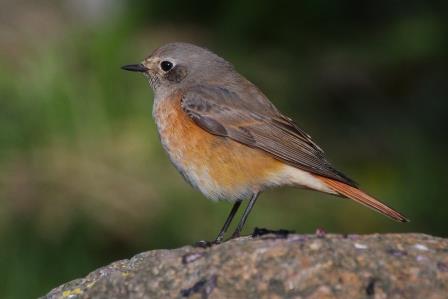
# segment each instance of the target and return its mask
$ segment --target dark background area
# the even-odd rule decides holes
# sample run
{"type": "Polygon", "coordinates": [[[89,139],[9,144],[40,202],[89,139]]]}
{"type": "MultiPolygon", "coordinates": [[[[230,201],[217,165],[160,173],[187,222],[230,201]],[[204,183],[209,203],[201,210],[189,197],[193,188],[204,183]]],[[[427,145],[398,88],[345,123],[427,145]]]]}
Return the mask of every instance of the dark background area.
{"type": "Polygon", "coordinates": [[[441,236],[448,236],[446,154],[448,77],[447,66],[448,6],[442,1],[301,1],[293,6],[287,1],[127,1],[121,0],[3,1],[0,10],[0,245],[0,298],[30,298],[42,295],[57,285],[84,275],[100,266],[149,249],[178,247],[215,236],[230,209],[230,203],[211,203],[185,183],[169,162],[160,145],[151,116],[152,94],[144,78],[119,70],[121,65],[140,61],[155,48],[172,41],[187,41],[209,48],[233,63],[239,71],[260,87],[281,111],[295,119],[326,151],[329,158],[337,167],[359,182],[362,187],[404,213],[413,221],[408,224],[399,224],[349,201],[321,194],[288,188],[268,192],[262,196],[248,222],[245,233],[249,233],[255,226],[292,229],[300,233],[313,233],[319,226],[332,233],[362,233],[419,232],[441,236]]]}

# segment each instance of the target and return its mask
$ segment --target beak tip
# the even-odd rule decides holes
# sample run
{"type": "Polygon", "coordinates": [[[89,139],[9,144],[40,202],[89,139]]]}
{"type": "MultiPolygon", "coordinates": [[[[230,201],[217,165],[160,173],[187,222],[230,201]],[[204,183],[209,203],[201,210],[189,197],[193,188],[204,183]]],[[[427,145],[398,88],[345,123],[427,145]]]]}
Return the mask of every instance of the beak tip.
{"type": "Polygon", "coordinates": [[[142,64],[128,64],[130,65],[125,65],[120,68],[127,71],[138,72],[144,72],[148,71],[148,68],[142,64]]]}

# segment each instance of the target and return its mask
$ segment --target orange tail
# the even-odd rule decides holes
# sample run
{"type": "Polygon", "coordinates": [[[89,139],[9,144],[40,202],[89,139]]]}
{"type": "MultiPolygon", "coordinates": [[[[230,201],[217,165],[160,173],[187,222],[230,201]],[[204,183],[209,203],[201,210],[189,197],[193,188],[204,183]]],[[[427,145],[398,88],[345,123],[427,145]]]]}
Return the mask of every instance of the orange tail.
{"type": "Polygon", "coordinates": [[[357,202],[375,210],[397,221],[402,222],[410,222],[407,218],[395,210],[389,207],[378,200],[368,195],[362,191],[356,188],[335,180],[319,176],[318,178],[326,184],[327,186],[341,195],[351,199],[357,202]]]}

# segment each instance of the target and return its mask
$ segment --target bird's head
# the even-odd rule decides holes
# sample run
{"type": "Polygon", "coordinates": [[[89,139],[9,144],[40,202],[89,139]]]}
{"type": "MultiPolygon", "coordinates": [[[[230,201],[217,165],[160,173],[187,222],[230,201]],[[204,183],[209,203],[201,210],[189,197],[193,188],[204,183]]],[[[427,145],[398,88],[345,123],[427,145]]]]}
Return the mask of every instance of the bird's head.
{"type": "Polygon", "coordinates": [[[180,43],[176,42],[165,45],[157,49],[140,63],[122,66],[122,69],[142,73],[147,77],[151,86],[156,93],[160,90],[172,89],[187,84],[202,83],[214,81],[223,80],[225,75],[233,72],[233,68],[230,63],[208,50],[188,43],[180,43]]]}

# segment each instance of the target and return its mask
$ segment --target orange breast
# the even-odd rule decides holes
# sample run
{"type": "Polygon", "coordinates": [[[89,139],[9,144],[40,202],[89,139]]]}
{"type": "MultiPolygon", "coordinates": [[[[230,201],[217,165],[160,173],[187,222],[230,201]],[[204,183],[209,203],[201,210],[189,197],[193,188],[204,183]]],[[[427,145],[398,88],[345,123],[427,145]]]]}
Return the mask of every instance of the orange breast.
{"type": "Polygon", "coordinates": [[[155,102],[153,114],[156,121],[162,143],[170,158],[176,167],[191,184],[211,199],[224,199],[233,200],[245,198],[254,192],[263,190],[271,177],[283,168],[284,164],[276,160],[266,153],[246,146],[227,138],[213,135],[198,127],[183,111],[180,106],[180,95],[155,102]]]}

